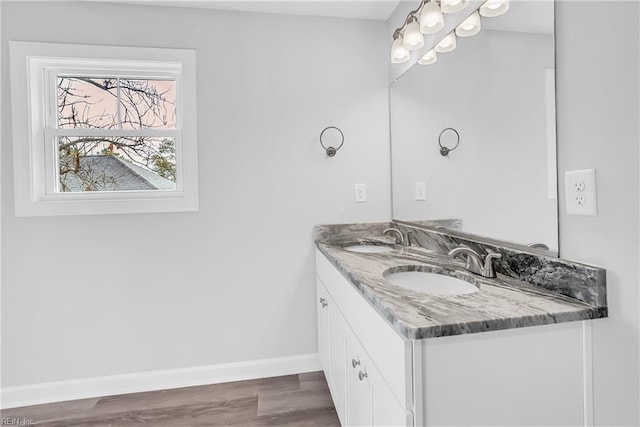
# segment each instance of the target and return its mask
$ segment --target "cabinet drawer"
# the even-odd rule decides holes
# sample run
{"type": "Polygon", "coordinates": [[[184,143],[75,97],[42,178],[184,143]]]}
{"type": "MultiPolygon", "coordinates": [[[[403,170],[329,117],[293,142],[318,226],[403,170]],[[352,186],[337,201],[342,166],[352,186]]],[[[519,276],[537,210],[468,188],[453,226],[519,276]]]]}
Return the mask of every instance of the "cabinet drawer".
{"type": "Polygon", "coordinates": [[[369,304],[354,286],[338,272],[320,251],[316,250],[316,270],[319,278],[333,298],[340,311],[369,356],[384,381],[403,408],[413,408],[411,342],[405,339],[395,332],[389,324],[369,304]]]}

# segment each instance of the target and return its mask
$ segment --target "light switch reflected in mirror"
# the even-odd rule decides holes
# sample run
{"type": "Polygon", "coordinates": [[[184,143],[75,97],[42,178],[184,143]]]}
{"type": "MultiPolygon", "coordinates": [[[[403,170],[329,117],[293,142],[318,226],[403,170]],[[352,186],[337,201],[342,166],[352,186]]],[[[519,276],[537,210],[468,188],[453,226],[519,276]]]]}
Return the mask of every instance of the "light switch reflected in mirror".
{"type": "MultiPolygon", "coordinates": [[[[456,51],[439,56],[437,62],[429,66],[414,65],[391,86],[391,120],[393,219],[422,223],[428,221],[449,219],[462,226],[460,231],[524,245],[542,243],[557,253],[558,237],[556,178],[554,51],[554,5],[552,1],[512,1],[508,12],[496,18],[481,18],[482,31],[473,36],[458,39],[456,51]],[[439,135],[444,128],[455,128],[461,137],[459,147],[447,156],[440,155],[438,144],[439,135]],[[415,201],[415,182],[426,182],[426,201],[415,201]]],[[[442,146],[453,146],[452,133],[443,134],[442,146]]]]}

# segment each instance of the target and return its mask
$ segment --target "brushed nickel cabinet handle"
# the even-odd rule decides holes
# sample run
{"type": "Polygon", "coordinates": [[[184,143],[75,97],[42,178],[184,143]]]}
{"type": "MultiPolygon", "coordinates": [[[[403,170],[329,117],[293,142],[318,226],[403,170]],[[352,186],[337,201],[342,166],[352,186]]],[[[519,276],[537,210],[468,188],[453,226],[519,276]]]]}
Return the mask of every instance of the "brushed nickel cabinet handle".
{"type": "Polygon", "coordinates": [[[327,303],[325,298],[320,298],[320,302],[323,308],[327,307],[328,303],[327,303]]]}
{"type": "Polygon", "coordinates": [[[360,371],[358,375],[360,381],[363,381],[365,377],[366,379],[368,376],[369,375],[365,372],[360,371]]]}
{"type": "Polygon", "coordinates": [[[352,364],[353,368],[356,368],[359,364],[360,366],[360,361],[355,359],[352,359],[352,364]]]}

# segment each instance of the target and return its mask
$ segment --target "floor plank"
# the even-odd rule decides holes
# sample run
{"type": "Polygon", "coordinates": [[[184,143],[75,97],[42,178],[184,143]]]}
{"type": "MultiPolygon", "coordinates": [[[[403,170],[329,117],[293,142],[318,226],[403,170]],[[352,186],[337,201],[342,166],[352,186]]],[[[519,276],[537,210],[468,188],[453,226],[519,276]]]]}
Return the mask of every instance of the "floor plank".
{"type": "Polygon", "coordinates": [[[340,427],[340,423],[334,408],[321,408],[301,411],[301,410],[276,415],[260,416],[255,420],[245,423],[234,424],[234,427],[252,427],[275,426],[300,427],[340,427]]]}
{"type": "Polygon", "coordinates": [[[154,408],[167,408],[200,403],[204,404],[217,405],[222,401],[255,396],[259,393],[267,393],[291,390],[298,390],[300,386],[298,375],[288,375],[279,377],[242,381],[158,391],[112,396],[99,399],[93,410],[94,414],[107,414],[135,410],[144,410],[154,408]]]}
{"type": "Polygon", "coordinates": [[[290,412],[303,411],[307,409],[320,409],[334,406],[331,398],[325,390],[297,390],[283,392],[263,394],[259,397],[257,412],[258,416],[284,414],[290,412]]]}
{"type": "Polygon", "coordinates": [[[33,426],[60,427],[122,427],[145,426],[170,427],[231,426],[237,427],[278,426],[315,426],[330,427],[340,426],[323,372],[314,372],[302,374],[202,386],[94,398],[2,410],[0,416],[5,419],[31,419],[33,426]]]}
{"type": "Polygon", "coordinates": [[[328,391],[328,385],[323,371],[319,371],[317,372],[303,373],[298,375],[299,379],[299,383],[300,389],[305,390],[315,389],[328,391]]]}

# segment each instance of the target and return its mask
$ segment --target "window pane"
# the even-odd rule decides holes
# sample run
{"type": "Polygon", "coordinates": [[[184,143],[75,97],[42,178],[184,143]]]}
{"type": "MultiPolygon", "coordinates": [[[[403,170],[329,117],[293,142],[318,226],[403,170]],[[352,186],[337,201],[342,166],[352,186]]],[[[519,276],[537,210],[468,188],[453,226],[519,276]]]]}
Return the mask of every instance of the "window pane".
{"type": "Polygon", "coordinates": [[[131,129],[176,129],[176,80],[121,79],[117,78],[92,78],[77,76],[58,76],[57,84],[58,128],[131,129]]]}
{"type": "Polygon", "coordinates": [[[57,96],[58,128],[91,128],[118,129],[117,112],[117,79],[109,78],[57,77],[57,96]]]}
{"type": "Polygon", "coordinates": [[[131,191],[176,190],[175,138],[123,137],[58,137],[59,192],[111,191],[131,191]]]}
{"type": "Polygon", "coordinates": [[[122,129],[175,129],[176,125],[176,81],[160,80],[120,79],[120,98],[122,129]]]}

